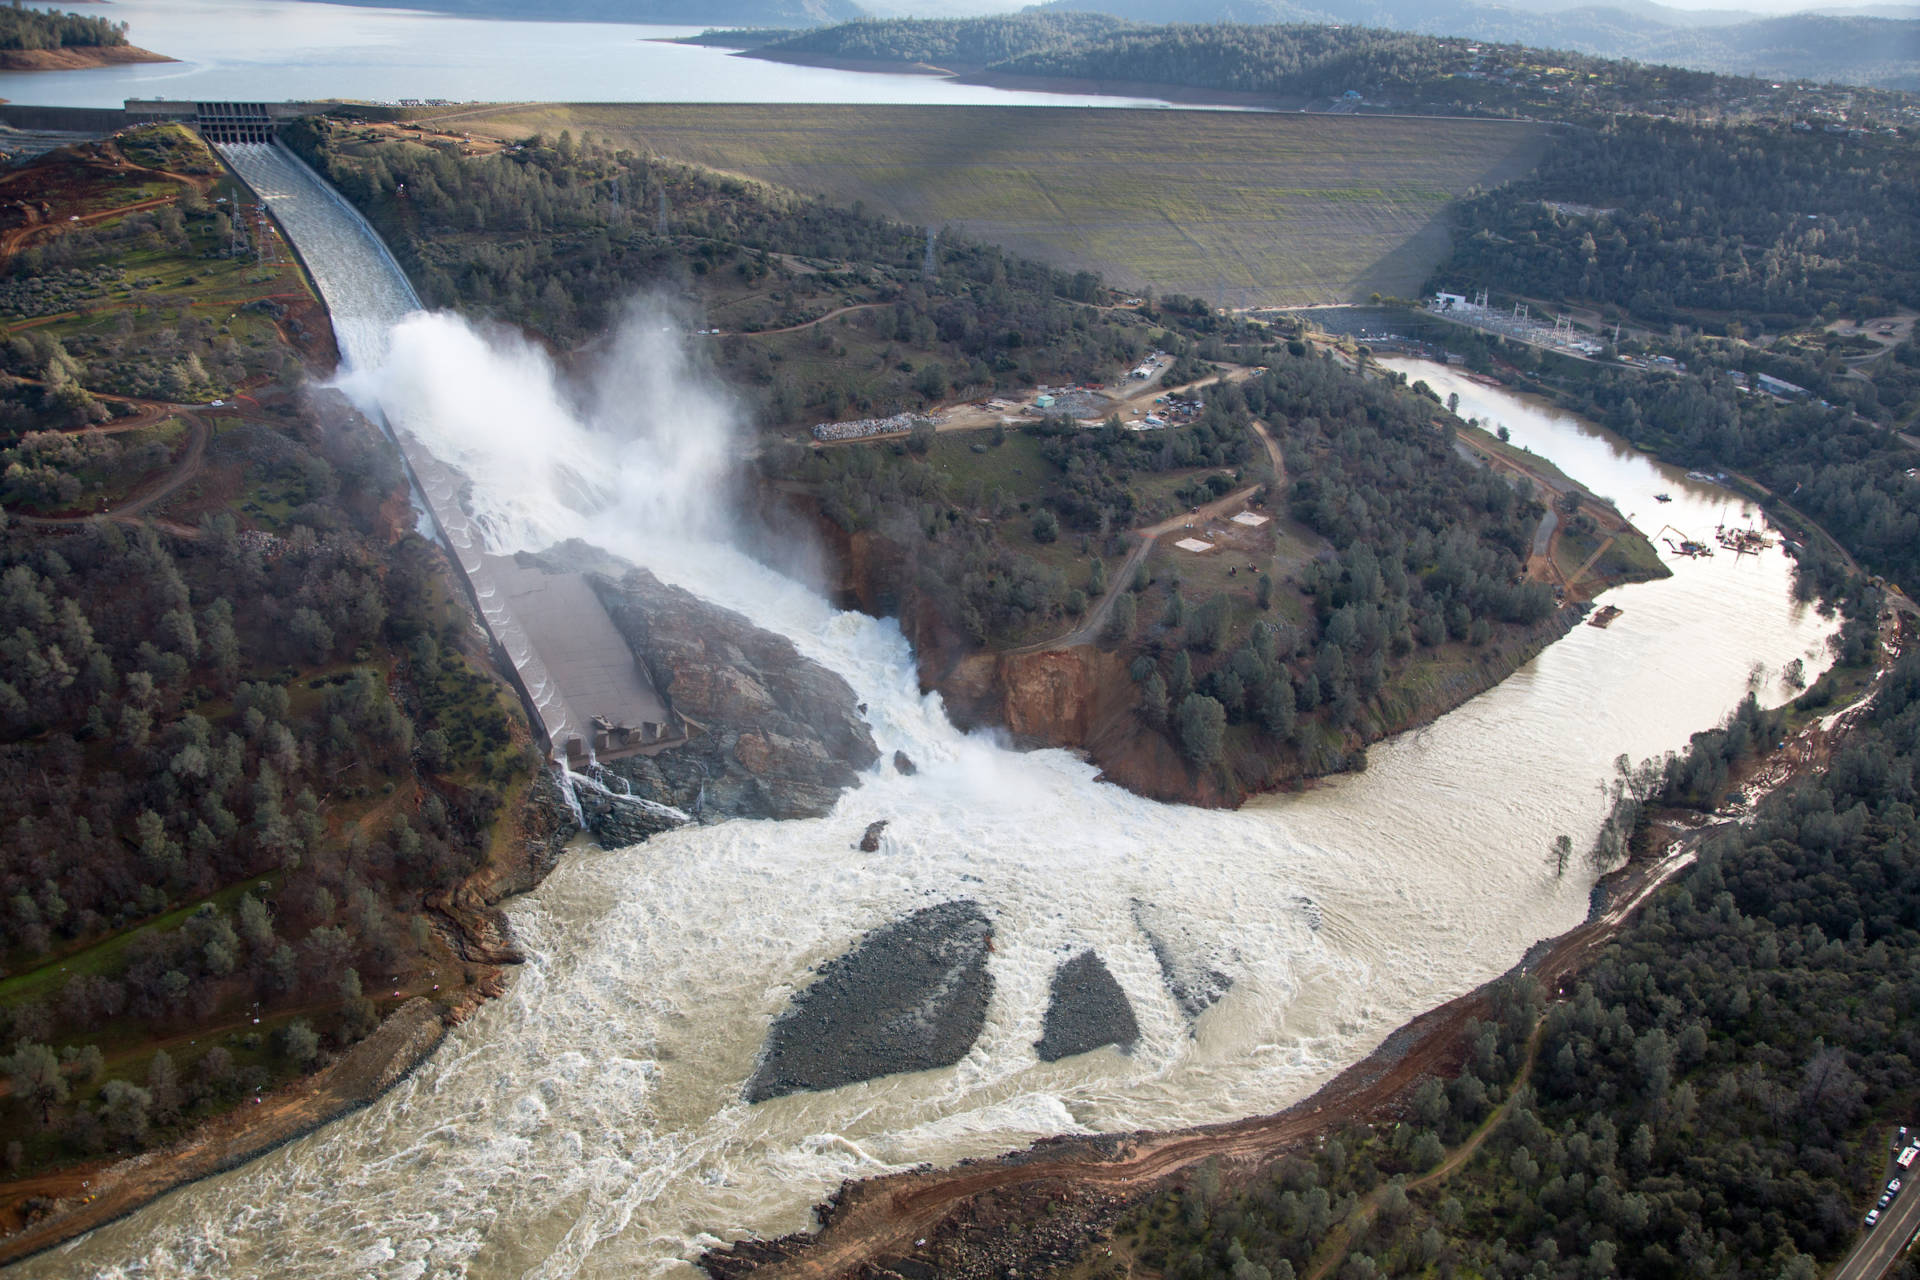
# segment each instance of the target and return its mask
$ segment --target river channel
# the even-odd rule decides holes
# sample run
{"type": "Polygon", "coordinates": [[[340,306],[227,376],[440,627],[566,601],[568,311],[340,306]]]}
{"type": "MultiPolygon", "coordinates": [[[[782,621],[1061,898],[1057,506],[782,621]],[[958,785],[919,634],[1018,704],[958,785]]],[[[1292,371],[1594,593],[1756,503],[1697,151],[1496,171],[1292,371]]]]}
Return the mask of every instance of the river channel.
{"type": "MultiPolygon", "coordinates": [[[[380,1102],[230,1173],[194,1185],[19,1269],[27,1276],[530,1277],[681,1275],[712,1241],[805,1228],[811,1207],[844,1178],[995,1153],[1053,1133],[1183,1126],[1276,1110],[1302,1098],[1414,1015],[1482,983],[1583,918],[1594,873],[1582,865],[1556,879],[1546,857],[1556,834],[1591,843],[1614,757],[1674,750],[1752,690],[1779,703],[1788,663],[1821,669],[1830,625],[1792,601],[1785,554],[1673,562],[1674,577],[1607,594],[1625,613],[1606,631],[1580,625],[1509,680],[1424,729],[1374,747],[1368,771],[1226,813],[1157,805],[1095,780],[1095,769],[1065,751],[1013,753],[987,734],[961,734],[917,687],[911,653],[893,623],[846,612],[711,541],[673,539],[624,495],[649,488],[661,465],[646,441],[738,430],[718,409],[676,419],[671,405],[718,404],[688,388],[654,387],[641,438],[610,439],[528,350],[501,346],[446,317],[396,315],[391,261],[344,236],[334,263],[315,262],[347,351],[388,413],[473,478],[473,507],[503,549],[578,534],[745,612],[847,678],[865,704],[883,760],[904,749],[920,766],[913,778],[878,769],[819,821],[722,823],[611,851],[582,847],[509,912],[529,956],[508,988],[380,1102]],[[917,906],[974,900],[994,922],[993,993],[984,1034],[958,1065],[748,1106],[741,1096],[768,1027],[816,967],[917,906]],[[1035,1054],[1054,966],[1087,947],[1098,950],[1135,1008],[1141,1042],[1044,1064],[1035,1054]],[[1147,931],[1186,961],[1232,979],[1220,1002],[1191,1020],[1168,994],[1147,931]],[[891,820],[877,854],[856,848],[867,822],[891,820]],[[604,500],[578,502],[579,476],[594,475],[604,500]],[[572,459],[564,477],[539,463],[540,452],[572,459]]],[[[1429,365],[1403,366],[1654,527],[1671,522],[1697,537],[1739,501],[1646,460],[1587,424],[1429,365]]]]}

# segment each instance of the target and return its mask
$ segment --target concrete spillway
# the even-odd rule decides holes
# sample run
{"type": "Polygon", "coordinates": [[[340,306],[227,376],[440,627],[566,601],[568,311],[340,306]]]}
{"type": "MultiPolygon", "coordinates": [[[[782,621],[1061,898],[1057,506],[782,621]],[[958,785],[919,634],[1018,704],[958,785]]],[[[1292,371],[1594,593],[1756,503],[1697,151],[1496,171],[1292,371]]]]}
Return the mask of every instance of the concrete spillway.
{"type": "MultiPolygon", "coordinates": [[[[459,501],[465,478],[424,448],[400,413],[378,405],[375,412],[398,445],[421,503],[469,581],[475,601],[494,640],[504,652],[556,759],[580,758],[596,736],[593,720],[632,727],[650,742],[673,736],[664,702],[586,584],[577,575],[544,573],[488,553],[483,533],[459,501]]],[[[377,232],[338,192],[301,160],[274,143],[219,144],[224,160],[273,213],[329,308],[345,365],[372,370],[384,362],[391,327],[423,308],[417,294],[377,232]]]]}

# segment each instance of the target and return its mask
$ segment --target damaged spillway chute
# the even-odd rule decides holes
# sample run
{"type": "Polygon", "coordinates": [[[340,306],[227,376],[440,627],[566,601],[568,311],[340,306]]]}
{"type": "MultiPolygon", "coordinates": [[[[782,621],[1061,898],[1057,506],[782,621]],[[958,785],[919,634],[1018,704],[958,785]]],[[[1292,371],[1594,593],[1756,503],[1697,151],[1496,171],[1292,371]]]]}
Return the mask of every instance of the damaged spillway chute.
{"type": "Polygon", "coordinates": [[[633,794],[628,781],[593,761],[584,772],[575,772],[563,758],[555,764],[555,777],[572,810],[575,821],[583,830],[591,830],[603,843],[628,845],[693,822],[693,817],[677,807],[633,794]]]}
{"type": "MultiPolygon", "coordinates": [[[[602,763],[621,756],[656,751],[684,741],[686,734],[580,572],[491,550],[484,523],[462,505],[465,476],[426,449],[408,419],[409,408],[382,400],[363,406],[399,447],[415,500],[463,572],[475,608],[508,668],[552,759],[557,782],[577,821],[600,831],[609,812],[621,815],[612,825],[622,833],[663,830],[692,821],[683,811],[607,787],[602,763]]],[[[378,369],[387,356],[392,328],[423,309],[419,298],[372,226],[307,165],[275,143],[220,144],[222,156],[270,209],[298,250],[334,319],[345,365],[360,371],[378,369]]]]}

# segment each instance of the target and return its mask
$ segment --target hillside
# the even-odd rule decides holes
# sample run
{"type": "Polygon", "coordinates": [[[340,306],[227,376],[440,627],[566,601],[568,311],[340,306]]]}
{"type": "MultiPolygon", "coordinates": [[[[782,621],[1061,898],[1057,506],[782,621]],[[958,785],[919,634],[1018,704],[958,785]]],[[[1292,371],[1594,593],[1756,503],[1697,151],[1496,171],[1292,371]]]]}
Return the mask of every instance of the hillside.
{"type": "MultiPolygon", "coordinates": [[[[580,21],[689,26],[720,26],[796,28],[857,20],[866,12],[851,0],[409,0],[409,8],[467,17],[545,21],[580,21]]],[[[329,0],[340,3],[387,7],[386,0],[329,0]]]]}
{"type": "Polygon", "coordinates": [[[211,1119],[289,1087],[353,1046],[414,995],[423,1027],[491,981],[448,896],[498,851],[523,854],[516,812],[533,770],[520,706],[496,677],[438,556],[412,529],[398,460],[371,424],[311,396],[306,373],[335,359],[326,314],[278,237],[236,212],[248,197],[200,141],[175,126],[150,126],[47,155],[0,175],[0,508],[0,831],[0,1029],[9,1094],[0,1095],[1,1233],[13,1231],[77,1182],[49,1169],[162,1146],[211,1119]]]}
{"type": "Polygon", "coordinates": [[[571,128],[638,151],[750,177],[924,226],[946,227],[1070,270],[1094,270],[1115,287],[1190,294],[1245,305],[1364,299],[1371,293],[1409,295],[1446,251],[1448,205],[1471,186],[1489,187],[1528,170],[1540,155],[1544,131],[1524,124],[1172,112],[1151,113],[1040,109],[734,105],[691,107],[665,105],[512,107],[460,120],[460,130],[506,140],[571,128]]]}
{"type": "MultiPolygon", "coordinates": [[[[1790,115],[1913,117],[1916,100],[1904,93],[1759,79],[1538,47],[1543,41],[1495,44],[1388,28],[1418,25],[1384,12],[1368,25],[1333,25],[1319,12],[1293,14],[1290,26],[1261,21],[1209,21],[1148,25],[1050,6],[1006,17],[956,21],[901,20],[851,23],[783,38],[772,32],[740,32],[733,45],[769,60],[840,62],[850,65],[931,64],[990,84],[1173,96],[1193,100],[1329,112],[1499,116],[1601,123],[1620,113],[1745,118],[1790,115]]],[[[1873,42],[1889,52],[1896,80],[1906,66],[1900,43],[1909,25],[1883,19],[1849,18],[1843,22],[1869,25],[1834,36],[1850,56],[1873,42]]],[[[1778,25],[1775,38],[1797,47],[1804,33],[1778,25]]],[[[1637,32],[1658,26],[1620,15],[1637,32]]],[[[701,42],[727,44],[727,33],[714,33],[701,42]]],[[[1279,11],[1262,8],[1251,16],[1257,20],[1279,11]]]]}
{"type": "Polygon", "coordinates": [[[1654,4],[1554,6],[1527,9],[1462,0],[1310,0],[1057,0],[1040,11],[1089,10],[1143,23],[1355,23],[1381,29],[1515,43],[1613,58],[1630,58],[1728,74],[1801,78],[1901,89],[1920,89],[1920,22],[1911,17],[1855,16],[1809,13],[1726,21],[1654,4]]]}

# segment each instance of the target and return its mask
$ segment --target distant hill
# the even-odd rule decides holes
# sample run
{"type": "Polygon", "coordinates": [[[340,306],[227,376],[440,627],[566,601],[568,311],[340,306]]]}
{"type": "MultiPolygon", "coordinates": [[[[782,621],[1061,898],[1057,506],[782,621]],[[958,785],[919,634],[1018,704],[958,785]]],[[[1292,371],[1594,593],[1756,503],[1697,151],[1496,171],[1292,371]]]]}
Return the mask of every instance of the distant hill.
{"type": "MultiPolygon", "coordinates": [[[[1038,11],[1088,10],[1145,23],[1349,23],[1402,31],[1513,43],[1734,74],[1839,82],[1920,91],[1920,19],[1910,16],[1844,16],[1817,12],[1766,18],[1736,11],[1688,11],[1642,0],[1600,5],[1543,3],[1527,10],[1466,0],[1055,0],[1038,11]]],[[[1913,14],[1911,6],[1875,6],[1878,12],[1913,14]]]]}
{"type": "Polygon", "coordinates": [[[1045,10],[1005,16],[968,19],[904,19],[865,21],[806,32],[769,46],[743,46],[763,48],[762,55],[781,60],[824,59],[932,64],[955,70],[976,70],[1031,54],[1065,52],[1131,28],[1132,24],[1105,14],[1067,10],[1045,10]]]}
{"type": "Polygon", "coordinates": [[[1781,118],[1860,113],[1882,121],[1908,117],[1916,104],[1908,94],[1868,87],[1835,89],[1790,77],[1783,81],[1700,71],[1663,63],[1542,49],[1512,42],[1412,33],[1357,23],[1136,23],[1109,16],[1050,7],[973,20],[868,20],[786,35],[776,31],[712,33],[701,41],[750,51],[750,56],[816,65],[937,67],[978,82],[1012,87],[1137,94],[1313,111],[1516,117],[1599,123],[1621,113],[1781,118]]]}
{"type": "MultiPolygon", "coordinates": [[[[405,7],[461,16],[501,19],[614,22],[667,25],[801,28],[854,21],[868,15],[854,0],[399,0],[405,7]]],[[[327,2],[391,7],[397,0],[327,0],[327,2]]]]}

